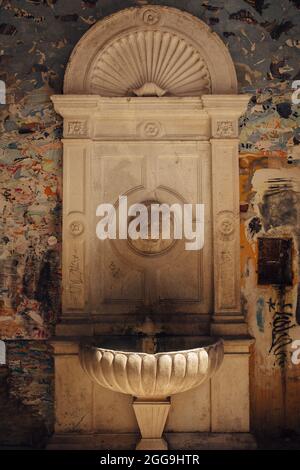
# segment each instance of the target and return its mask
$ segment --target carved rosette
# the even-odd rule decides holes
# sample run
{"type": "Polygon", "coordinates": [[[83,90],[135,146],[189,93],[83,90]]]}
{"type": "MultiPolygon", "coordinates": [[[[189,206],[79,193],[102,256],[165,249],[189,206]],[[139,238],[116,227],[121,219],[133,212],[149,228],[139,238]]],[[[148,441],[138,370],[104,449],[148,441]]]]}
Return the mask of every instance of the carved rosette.
{"type": "Polygon", "coordinates": [[[218,292],[218,308],[227,309],[236,309],[237,305],[236,264],[235,254],[236,228],[236,220],[233,212],[231,211],[224,210],[217,215],[216,219],[216,223],[218,240],[217,244],[216,257],[218,268],[218,281],[219,285],[218,292]]]}
{"type": "Polygon", "coordinates": [[[153,139],[161,137],[163,134],[163,129],[161,123],[157,121],[144,121],[137,126],[137,133],[141,136],[139,137],[153,139]]]}
{"type": "Polygon", "coordinates": [[[233,212],[229,211],[223,211],[218,214],[216,218],[217,222],[217,227],[218,233],[220,238],[225,241],[234,239],[235,234],[235,220],[233,212]]]}
{"type": "Polygon", "coordinates": [[[81,235],[84,231],[84,225],[81,221],[77,220],[74,220],[69,223],[69,231],[73,236],[77,236],[81,235]]]}
{"type": "Polygon", "coordinates": [[[158,11],[154,9],[150,8],[145,10],[144,10],[142,14],[142,18],[145,24],[152,26],[157,24],[160,20],[160,15],[158,11]]]}

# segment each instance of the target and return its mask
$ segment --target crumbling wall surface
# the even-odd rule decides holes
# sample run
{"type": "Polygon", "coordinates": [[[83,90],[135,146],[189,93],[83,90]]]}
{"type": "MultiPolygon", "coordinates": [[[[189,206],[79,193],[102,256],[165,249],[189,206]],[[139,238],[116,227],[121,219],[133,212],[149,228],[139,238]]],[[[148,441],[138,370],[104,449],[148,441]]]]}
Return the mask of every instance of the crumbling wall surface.
{"type": "Polygon", "coordinates": [[[40,341],[26,341],[10,341],[7,346],[7,366],[0,365],[0,445],[8,447],[13,446],[24,446],[43,447],[53,431],[53,397],[54,393],[53,372],[53,357],[51,347],[40,341]]]}
{"type": "MultiPolygon", "coordinates": [[[[7,104],[1,105],[0,176],[0,336],[9,343],[9,375],[4,380],[11,407],[1,407],[1,422],[15,428],[15,443],[23,445],[26,439],[18,435],[17,423],[27,423],[27,430],[43,423],[44,434],[51,430],[52,397],[51,384],[51,354],[45,340],[51,335],[60,310],[61,186],[61,120],[55,113],[49,98],[52,93],[61,93],[64,73],[70,53],[83,34],[97,21],[112,12],[146,2],[119,0],[1,0],[0,8],[0,78],[7,86],[7,104]],[[19,404],[23,411],[11,419],[13,403],[18,411],[19,404]],[[32,422],[22,419],[22,412],[30,414],[32,422]]],[[[251,333],[256,339],[251,362],[252,427],[256,431],[275,433],[299,430],[300,366],[291,362],[291,343],[284,346],[281,356],[273,343],[278,340],[277,317],[282,313],[289,340],[300,339],[298,296],[298,257],[300,160],[297,155],[300,139],[299,106],[292,103],[292,83],[299,78],[299,44],[300,7],[299,0],[268,1],[264,0],[157,1],[147,3],[165,4],[186,10],[203,20],[216,32],[228,47],[236,66],[240,91],[253,94],[248,112],[241,121],[241,231],[243,307],[251,333]],[[257,239],[262,236],[288,237],[293,239],[293,285],[284,289],[257,285],[257,239]],[[285,358],[279,365],[278,356],[285,358]]]]}
{"type": "MultiPolygon", "coordinates": [[[[243,309],[247,319],[250,332],[256,340],[251,363],[251,379],[252,427],[263,435],[265,432],[289,436],[300,430],[300,369],[297,354],[293,354],[295,341],[300,339],[299,280],[299,221],[300,199],[299,193],[300,175],[300,161],[297,157],[298,148],[299,116],[296,105],[291,105],[291,93],[289,89],[263,91],[256,96],[246,117],[247,124],[241,130],[242,146],[240,163],[241,183],[241,236],[243,309]],[[276,285],[258,284],[257,268],[258,256],[258,240],[263,237],[292,240],[292,285],[276,285]],[[286,113],[282,114],[282,109],[287,109],[286,113]]],[[[286,258],[283,263],[289,264],[286,258]]]]}

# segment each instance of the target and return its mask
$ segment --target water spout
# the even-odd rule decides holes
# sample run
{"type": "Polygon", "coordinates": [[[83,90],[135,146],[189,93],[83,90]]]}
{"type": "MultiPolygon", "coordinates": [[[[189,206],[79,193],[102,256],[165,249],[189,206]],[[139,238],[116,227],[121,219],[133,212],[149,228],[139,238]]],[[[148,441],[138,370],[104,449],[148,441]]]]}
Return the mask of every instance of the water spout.
{"type": "Polygon", "coordinates": [[[157,348],[156,345],[157,341],[156,340],[156,333],[157,333],[155,325],[151,317],[147,316],[146,316],[144,322],[141,327],[141,332],[144,336],[142,340],[142,348],[143,352],[150,354],[154,354],[155,353],[157,348]]]}

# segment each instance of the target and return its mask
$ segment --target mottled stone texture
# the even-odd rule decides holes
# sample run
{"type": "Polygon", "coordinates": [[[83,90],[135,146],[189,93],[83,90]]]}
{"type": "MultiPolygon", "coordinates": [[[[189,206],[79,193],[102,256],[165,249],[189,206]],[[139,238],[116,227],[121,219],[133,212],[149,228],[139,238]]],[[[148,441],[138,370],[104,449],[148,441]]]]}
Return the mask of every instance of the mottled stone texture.
{"type": "MultiPolygon", "coordinates": [[[[65,67],[74,46],[91,25],[108,14],[123,8],[145,2],[118,0],[24,0],[14,1],[2,0],[0,15],[0,77],[7,85],[7,105],[1,105],[0,177],[1,181],[0,209],[1,213],[0,256],[0,336],[10,340],[8,358],[11,367],[1,389],[1,418],[0,441],[7,444],[3,427],[5,423],[16,436],[9,441],[18,444],[33,443],[32,430],[37,429],[41,438],[51,431],[52,401],[51,381],[52,367],[50,350],[44,341],[51,333],[60,309],[61,175],[61,120],[55,113],[49,98],[52,93],[61,93],[65,67]]],[[[250,92],[253,96],[248,112],[241,121],[241,228],[243,304],[251,332],[256,339],[252,360],[251,392],[252,400],[252,423],[254,430],[272,433],[289,432],[300,428],[299,367],[291,363],[289,345],[284,366],[279,366],[272,342],[276,309],[282,310],[285,304],[290,304],[291,325],[299,325],[300,307],[297,303],[298,262],[300,159],[290,157],[300,142],[299,108],[291,103],[292,81],[300,78],[299,63],[299,47],[300,4],[298,0],[267,1],[247,0],[206,1],[202,0],[171,0],[150,2],[178,7],[197,16],[210,25],[228,47],[235,63],[241,92],[250,92]],[[257,286],[256,274],[257,238],[262,235],[287,236],[294,240],[293,286],[284,290],[257,286]]],[[[300,326],[289,328],[290,338],[300,339],[300,326]]]]}

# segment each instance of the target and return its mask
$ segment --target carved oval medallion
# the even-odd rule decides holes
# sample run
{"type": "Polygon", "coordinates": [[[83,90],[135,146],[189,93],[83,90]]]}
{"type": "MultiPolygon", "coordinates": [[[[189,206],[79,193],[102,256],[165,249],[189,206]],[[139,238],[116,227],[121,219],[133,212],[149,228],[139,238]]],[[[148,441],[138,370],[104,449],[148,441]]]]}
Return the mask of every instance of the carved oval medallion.
{"type": "MultiPolygon", "coordinates": [[[[147,239],[138,238],[140,239],[133,239],[128,236],[128,245],[137,253],[143,256],[148,256],[159,255],[163,254],[167,251],[172,248],[176,241],[173,237],[174,229],[174,224],[172,214],[170,220],[170,238],[166,239],[162,239],[162,233],[161,218],[159,225],[159,237],[155,239],[151,237],[151,204],[160,204],[158,201],[152,200],[143,202],[147,209],[148,213],[147,227],[148,237],[147,239]]],[[[129,219],[128,225],[129,225],[132,219],[129,219]]]]}

